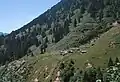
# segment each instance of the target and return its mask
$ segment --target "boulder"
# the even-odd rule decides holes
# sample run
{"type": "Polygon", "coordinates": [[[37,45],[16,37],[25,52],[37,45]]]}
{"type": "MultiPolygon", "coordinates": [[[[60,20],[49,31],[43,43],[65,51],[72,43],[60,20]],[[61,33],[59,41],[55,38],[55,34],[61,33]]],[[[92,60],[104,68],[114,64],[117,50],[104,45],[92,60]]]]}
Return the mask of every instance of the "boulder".
{"type": "Polygon", "coordinates": [[[35,77],[34,82],[38,82],[40,81],[36,78],[35,77]]]}
{"type": "Polygon", "coordinates": [[[85,50],[81,50],[82,55],[83,54],[88,52],[85,50]]]}

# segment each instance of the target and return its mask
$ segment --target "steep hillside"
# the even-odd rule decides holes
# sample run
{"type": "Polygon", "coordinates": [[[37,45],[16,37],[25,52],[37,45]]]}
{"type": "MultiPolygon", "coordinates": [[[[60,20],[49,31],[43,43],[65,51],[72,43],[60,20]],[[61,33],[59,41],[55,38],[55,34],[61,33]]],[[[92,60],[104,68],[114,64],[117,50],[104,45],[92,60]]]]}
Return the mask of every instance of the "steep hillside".
{"type": "Polygon", "coordinates": [[[86,54],[79,56],[73,56],[69,57],[72,58],[76,60],[78,68],[79,67],[84,67],[80,65],[84,65],[83,61],[84,62],[89,61],[91,62],[96,66],[104,67],[107,66],[107,62],[110,57],[114,59],[117,57],[119,57],[120,59],[119,53],[120,55],[120,50],[119,52],[120,46],[119,40],[120,38],[119,39],[120,28],[118,27],[114,27],[108,31],[100,36],[95,42],[93,46],[92,46],[88,49],[86,54]]]}
{"type": "Polygon", "coordinates": [[[19,60],[12,62],[7,65],[0,67],[0,72],[1,76],[0,78],[2,82],[8,82],[6,81],[14,82],[12,81],[21,82],[35,82],[36,79],[41,82],[53,82],[55,79],[56,74],[59,69],[60,63],[73,59],[72,60],[76,61],[73,63],[75,63],[74,67],[76,68],[85,69],[85,63],[87,62],[91,62],[96,67],[106,68],[107,66],[108,59],[111,57],[113,59],[117,58],[116,57],[120,58],[120,42],[119,44],[120,36],[120,27],[113,27],[108,31],[101,35],[100,36],[99,38],[93,39],[96,41],[91,41],[91,43],[84,45],[84,50],[88,51],[86,52],[88,53],[82,53],[79,51],[83,49],[82,45],[81,47],[78,48],[80,49],[70,54],[68,54],[65,56],[61,56],[59,52],[60,51],[52,51],[51,53],[47,53],[42,55],[39,54],[35,56],[26,56],[19,60]],[[93,44],[95,45],[92,45],[93,44]]]}
{"type": "Polygon", "coordinates": [[[63,49],[67,49],[71,47],[78,47],[82,44],[84,44],[88,42],[95,37],[96,37],[100,34],[105,32],[111,28],[109,25],[115,20],[119,18],[120,17],[119,12],[120,14],[119,7],[120,3],[119,0],[113,1],[114,0],[107,1],[109,0],[61,0],[60,2],[32,21],[26,25],[25,25],[21,28],[11,33],[3,38],[2,39],[0,44],[2,45],[0,49],[0,61],[3,66],[6,62],[10,62],[12,61],[20,58],[26,55],[31,55],[29,54],[35,55],[34,52],[43,54],[44,52],[45,54],[46,50],[55,50],[55,49],[59,50],[63,49]],[[37,52],[36,50],[37,48],[37,52]]]}
{"type": "MultiPolygon", "coordinates": [[[[64,82],[75,82],[74,80],[76,80],[74,77],[78,76],[80,78],[76,78],[78,79],[83,78],[83,75],[85,74],[85,81],[83,82],[91,82],[96,82],[96,75],[94,66],[98,67],[99,66],[106,69],[108,58],[110,62],[109,66],[113,66],[113,63],[111,58],[116,58],[118,61],[120,50],[119,52],[120,46],[120,37],[119,32],[120,34],[120,28],[118,27],[114,27],[113,28],[112,23],[120,18],[120,1],[118,0],[61,0],[60,2],[44,13],[26,25],[25,25],[21,28],[15,31],[14,31],[6,36],[1,36],[0,39],[0,80],[2,82],[38,82],[38,80],[41,82],[52,82],[55,80],[57,72],[61,71],[62,73],[61,77],[64,82]],[[88,73],[83,71],[87,68],[89,68],[94,68],[88,74],[91,73],[90,77],[88,77],[86,75],[88,73]],[[86,76],[88,80],[86,81],[86,76]],[[87,67],[86,65],[90,65],[87,67]],[[82,70],[84,73],[83,73],[81,72],[82,70]],[[77,75],[75,74],[79,74],[79,76],[77,75]],[[94,73],[93,75],[91,74],[94,73]]],[[[76,82],[80,82],[78,80],[76,82]]],[[[104,82],[108,82],[110,81],[106,81],[104,82]]],[[[102,70],[105,71],[107,70],[102,70]]]]}

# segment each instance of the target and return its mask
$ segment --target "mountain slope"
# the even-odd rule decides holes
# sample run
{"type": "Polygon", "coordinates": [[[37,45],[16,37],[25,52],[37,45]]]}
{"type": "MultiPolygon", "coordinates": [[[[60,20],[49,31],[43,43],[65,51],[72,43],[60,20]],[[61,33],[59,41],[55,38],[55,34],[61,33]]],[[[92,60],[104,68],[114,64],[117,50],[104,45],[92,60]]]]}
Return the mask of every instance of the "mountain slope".
{"type": "MultiPolygon", "coordinates": [[[[4,49],[5,53],[1,53],[0,57],[5,59],[4,60],[4,62],[1,58],[0,60],[3,63],[1,64],[5,64],[6,61],[10,61],[21,58],[22,57],[28,53],[33,51],[29,49],[30,47],[35,45],[37,47],[40,49],[41,47],[46,48],[47,46],[48,39],[49,39],[49,43],[52,43],[57,42],[62,38],[68,33],[68,29],[70,17],[71,17],[74,10],[77,9],[78,6],[73,7],[76,3],[76,0],[75,2],[72,0],[63,0],[58,3],[58,4],[54,6],[50,9],[32,21],[26,25],[19,29],[15,31],[14,31],[5,37],[4,40],[5,41],[3,45],[4,45],[4,49]],[[59,29],[60,30],[63,31],[63,29],[67,29],[60,33],[59,29]],[[67,23],[66,24],[67,26],[64,25],[65,21],[65,19],[67,23]],[[47,37],[50,35],[52,37],[47,37]],[[55,35],[55,40],[54,38],[55,35]],[[58,33],[59,31],[59,35],[58,33]]],[[[42,51],[41,52],[42,54],[42,51]]]]}
{"type": "Polygon", "coordinates": [[[106,67],[107,65],[108,60],[110,57],[114,59],[117,57],[119,57],[120,59],[119,53],[120,55],[120,50],[119,52],[120,46],[119,41],[120,37],[119,33],[120,33],[119,27],[114,27],[108,31],[100,36],[100,38],[98,38],[98,41],[97,39],[93,46],[90,47],[87,51],[87,53],[81,56],[72,56],[70,57],[74,59],[77,61],[77,65],[78,67],[82,67],[81,65],[85,66],[84,65],[84,63],[82,62],[91,61],[95,66],[106,67]]]}
{"type": "MultiPolygon", "coordinates": [[[[120,55],[120,28],[118,27],[114,27],[113,28],[112,23],[120,18],[120,1],[118,0],[61,0],[60,2],[44,13],[26,25],[19,29],[9,34],[10,35],[0,37],[0,66],[1,64],[0,71],[0,82],[33,82],[37,81],[44,82],[52,82],[56,79],[56,75],[60,70],[63,74],[62,79],[64,79],[64,82],[75,82],[73,77],[74,77],[78,76],[80,81],[80,76],[82,77],[86,72],[86,68],[87,68],[86,64],[88,63],[89,67],[94,69],[93,73],[95,69],[94,66],[97,67],[106,68],[108,60],[110,57],[114,59],[117,57],[120,58],[119,53],[120,55]],[[80,73],[82,73],[82,75],[76,75],[76,70],[80,73]]],[[[94,75],[88,75],[92,78],[86,79],[89,80],[84,82],[96,82],[96,76],[94,75]],[[95,76],[94,81],[93,80],[93,76],[94,78],[95,76]]],[[[105,71],[107,70],[103,70],[103,72],[105,71]]],[[[112,61],[111,58],[110,61],[112,61]]]]}
{"type": "MultiPolygon", "coordinates": [[[[32,82],[36,79],[38,79],[40,81],[45,82],[54,81],[56,73],[59,69],[58,69],[61,62],[67,61],[67,60],[71,59],[75,60],[75,68],[77,68],[84,69],[86,61],[87,62],[92,62],[96,67],[99,66],[103,68],[105,68],[107,65],[108,60],[111,56],[114,60],[116,57],[120,58],[119,52],[120,54],[119,48],[120,50],[120,46],[119,42],[120,38],[119,32],[120,34],[120,28],[118,27],[113,27],[108,31],[103,34],[98,38],[96,39],[94,43],[96,45],[92,45],[93,43],[93,42],[89,44],[87,46],[89,45],[89,48],[85,48],[87,52],[88,53],[83,54],[80,52],[75,52],[71,54],[65,55],[67,56],[62,56],[58,53],[56,51],[54,52],[48,53],[41,55],[40,54],[33,57],[27,57],[27,56],[19,60],[17,60],[13,62],[8,65],[10,67],[4,66],[6,67],[1,67],[0,75],[1,73],[2,75],[2,80],[4,76],[4,78],[8,78],[4,81],[9,81],[8,77],[12,77],[11,78],[17,74],[18,77],[21,76],[22,82],[32,82]],[[18,68],[18,70],[13,69],[14,67],[14,66],[18,68]],[[3,71],[3,69],[7,69],[7,71],[3,71]],[[11,71],[15,73],[10,73],[11,71]],[[23,70],[23,74],[22,71],[19,70],[23,70]],[[22,64],[19,64],[20,63],[22,64]]],[[[17,82],[21,80],[20,79],[14,78],[14,82],[15,81],[17,82]]],[[[86,46],[85,44],[84,46],[86,46]]],[[[80,49],[82,49],[81,47],[80,49]]]]}
{"type": "MultiPolygon", "coordinates": [[[[49,75],[51,76],[47,75],[50,77],[47,81],[46,78],[42,81],[44,82],[45,80],[45,82],[49,82],[50,78],[54,81],[55,74],[54,72],[57,72],[60,64],[60,62],[64,62],[70,59],[73,59],[75,62],[75,68],[77,68],[84,69],[85,65],[85,63],[89,61],[90,62],[96,66],[97,67],[106,68],[108,60],[110,57],[115,60],[116,57],[120,58],[120,54],[119,56],[120,53],[119,48],[120,50],[120,44],[118,42],[120,39],[120,34],[119,36],[120,31],[119,27],[114,27],[108,31],[100,36],[94,43],[95,45],[92,46],[93,43],[91,43],[89,44],[89,48],[86,48],[87,52],[88,53],[82,54],[80,52],[76,52],[72,54],[69,54],[65,56],[60,56],[58,53],[57,56],[53,56],[49,54],[50,58],[48,59],[45,60],[50,62],[49,63],[51,62],[51,66],[50,64],[46,64],[43,66],[46,67],[46,65],[48,65],[47,66],[49,70],[48,72],[50,73],[47,74],[51,74],[51,71],[54,75],[49,75]],[[49,61],[49,60],[50,59],[52,59],[53,61],[49,61]],[[113,42],[115,43],[111,45],[112,42],[113,42]],[[55,65],[55,68],[56,69],[54,69],[54,64],[55,65]],[[56,61],[54,61],[54,60],[55,57],[55,60],[58,60],[56,61]],[[53,68],[54,70],[54,71],[52,71],[53,68]],[[52,65],[52,62],[55,62],[53,63],[52,65]],[[50,67],[53,66],[52,68],[50,67]],[[119,44],[116,44],[117,43],[119,44]],[[55,64],[54,63],[55,63],[57,64],[55,64]]],[[[37,78],[41,81],[42,78],[39,79],[39,77],[38,76],[40,75],[35,75],[37,76],[34,76],[34,78],[37,78]]],[[[32,79],[32,77],[33,79],[33,75],[29,77],[32,79]]],[[[41,67],[40,68],[38,64],[37,67],[38,65],[38,69],[42,68],[41,67]]],[[[40,76],[40,77],[44,77],[42,76],[44,75],[40,76]]],[[[54,51],[53,54],[55,54],[54,51]]],[[[81,47],[80,49],[82,49],[81,47]]],[[[46,58],[45,56],[44,58],[46,58]]],[[[45,71],[44,73],[46,73],[45,71]]]]}
{"type": "Polygon", "coordinates": [[[118,4],[119,5],[120,4],[119,0],[116,1],[118,2],[111,0],[112,1],[104,0],[61,0],[60,2],[44,13],[26,25],[25,25],[21,28],[15,31],[4,37],[4,38],[2,41],[2,48],[0,48],[0,63],[4,65],[7,61],[11,62],[12,61],[20,58],[26,55],[34,54],[34,50],[38,49],[37,50],[38,52],[36,53],[43,53],[47,50],[50,50],[49,48],[53,48],[51,50],[53,50],[58,49],[56,50],[66,49],[72,47],[78,47],[82,44],[84,44],[88,42],[93,38],[98,36],[99,34],[103,33],[111,28],[108,25],[113,22],[114,19],[118,19],[120,17],[119,13],[120,13],[118,4]]]}
{"type": "MultiPolygon", "coordinates": [[[[2,80],[2,82],[9,82],[7,81],[14,82],[30,82],[36,80],[38,80],[44,82],[50,82],[55,80],[55,75],[58,70],[59,70],[60,64],[72,59],[75,60],[75,68],[79,68],[83,69],[85,67],[85,63],[87,62],[91,62],[96,66],[98,66],[105,67],[107,63],[109,57],[115,58],[115,57],[119,56],[120,51],[119,50],[120,46],[119,45],[119,41],[120,37],[119,32],[119,27],[112,27],[112,25],[113,21],[119,19],[120,17],[120,13],[119,9],[120,1],[118,0],[61,0],[59,3],[41,15],[26,25],[4,37],[0,38],[0,61],[1,69],[0,73],[1,75],[0,80],[2,80]]],[[[69,65],[68,67],[72,65],[66,64],[69,65]]],[[[74,68],[69,68],[72,69],[74,68]]],[[[69,74],[69,69],[68,72],[69,74]]]]}
{"type": "Polygon", "coordinates": [[[0,32],[0,36],[3,35],[5,36],[9,34],[7,33],[0,32]]]}

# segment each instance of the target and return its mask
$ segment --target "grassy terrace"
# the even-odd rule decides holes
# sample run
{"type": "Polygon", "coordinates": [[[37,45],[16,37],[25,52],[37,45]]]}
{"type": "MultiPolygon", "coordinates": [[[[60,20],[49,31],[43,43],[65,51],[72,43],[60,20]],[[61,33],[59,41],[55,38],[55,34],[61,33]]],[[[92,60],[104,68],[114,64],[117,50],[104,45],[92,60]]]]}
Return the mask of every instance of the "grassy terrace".
{"type": "Polygon", "coordinates": [[[75,60],[75,66],[82,69],[83,67],[84,69],[84,65],[86,61],[88,61],[92,62],[95,66],[99,66],[105,68],[103,67],[107,66],[106,64],[110,56],[111,57],[114,59],[117,57],[120,57],[120,44],[113,44],[115,43],[119,43],[120,39],[120,30],[116,27],[109,30],[109,31],[101,35],[99,39],[96,41],[94,46],[92,46],[88,49],[86,54],[75,53],[70,55],[64,56],[59,56],[57,52],[47,53],[42,55],[38,55],[29,59],[28,62],[32,64],[33,64],[33,68],[31,72],[31,73],[28,78],[28,82],[30,82],[36,78],[40,80],[42,82],[49,82],[51,77],[53,78],[56,72],[58,64],[63,61],[68,59],[72,59],[75,60]]]}

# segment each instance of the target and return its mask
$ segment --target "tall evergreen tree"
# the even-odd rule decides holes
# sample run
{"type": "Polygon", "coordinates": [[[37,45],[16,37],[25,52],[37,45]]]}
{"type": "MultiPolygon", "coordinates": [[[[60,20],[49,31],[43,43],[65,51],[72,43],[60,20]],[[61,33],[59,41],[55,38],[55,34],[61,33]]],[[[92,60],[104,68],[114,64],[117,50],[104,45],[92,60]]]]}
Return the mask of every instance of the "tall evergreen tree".
{"type": "Polygon", "coordinates": [[[87,71],[85,71],[84,74],[83,78],[83,82],[89,82],[89,78],[88,80],[89,77],[87,71]]]}
{"type": "Polygon", "coordinates": [[[74,22],[74,27],[78,26],[77,25],[77,21],[75,17],[74,22]]]}
{"type": "Polygon", "coordinates": [[[67,18],[64,23],[64,33],[66,36],[69,32],[69,20],[67,18]]]}
{"type": "Polygon", "coordinates": [[[103,81],[103,74],[100,67],[99,68],[98,66],[97,71],[96,79],[101,79],[99,80],[103,81]]]}
{"type": "Polygon", "coordinates": [[[108,67],[115,65],[114,64],[112,58],[111,57],[109,58],[108,67]]]}
{"type": "Polygon", "coordinates": [[[96,69],[94,68],[90,68],[88,71],[89,79],[88,77],[88,82],[95,82],[96,80],[96,69]]]}
{"type": "Polygon", "coordinates": [[[120,62],[118,57],[116,57],[115,64],[119,63],[120,62]]]}
{"type": "Polygon", "coordinates": [[[84,14],[85,12],[85,7],[82,5],[80,9],[81,13],[84,14]]]}

